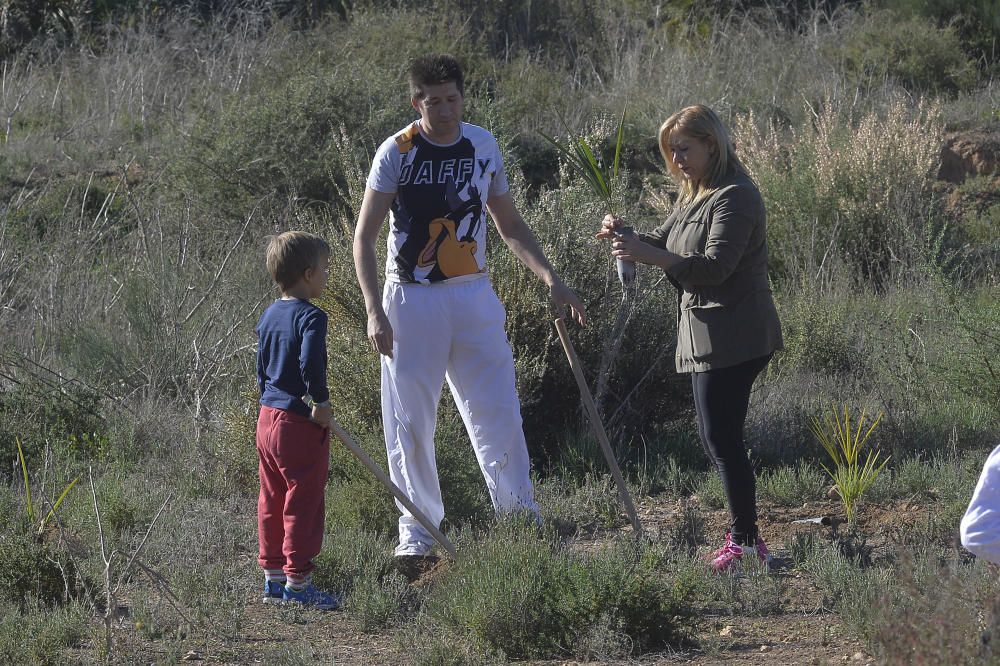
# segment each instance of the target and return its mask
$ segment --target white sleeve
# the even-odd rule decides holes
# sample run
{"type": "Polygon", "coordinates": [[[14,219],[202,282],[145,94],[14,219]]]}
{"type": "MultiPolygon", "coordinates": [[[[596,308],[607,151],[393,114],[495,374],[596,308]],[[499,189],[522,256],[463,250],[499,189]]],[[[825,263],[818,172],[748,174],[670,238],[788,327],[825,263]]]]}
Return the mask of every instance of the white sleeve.
{"type": "Polygon", "coordinates": [[[987,459],[968,508],[960,524],[961,544],[978,557],[1000,564],[1000,445],[991,452],[987,459]]]}
{"type": "Polygon", "coordinates": [[[366,184],[370,189],[385,193],[396,193],[398,189],[399,177],[402,160],[400,151],[393,136],[384,141],[376,152],[366,184]]]}
{"type": "Polygon", "coordinates": [[[504,162],[499,147],[494,138],[493,145],[497,167],[490,184],[488,196],[500,195],[509,191],[510,187],[506,174],[504,162]]]}

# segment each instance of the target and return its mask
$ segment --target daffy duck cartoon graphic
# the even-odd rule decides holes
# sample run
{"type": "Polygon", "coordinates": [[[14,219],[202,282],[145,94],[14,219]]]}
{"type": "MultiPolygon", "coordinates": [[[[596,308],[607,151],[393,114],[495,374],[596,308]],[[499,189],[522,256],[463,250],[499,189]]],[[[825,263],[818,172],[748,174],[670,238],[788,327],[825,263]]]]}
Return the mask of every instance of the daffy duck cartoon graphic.
{"type": "Polygon", "coordinates": [[[475,256],[478,246],[474,238],[482,216],[482,205],[478,189],[474,184],[469,186],[469,197],[466,201],[461,198],[453,179],[448,180],[445,190],[446,200],[451,211],[446,216],[433,219],[428,225],[429,239],[419,256],[417,264],[421,269],[436,263],[441,273],[448,278],[480,272],[475,256]],[[458,229],[465,217],[471,213],[472,217],[466,233],[459,238],[458,229]]]}

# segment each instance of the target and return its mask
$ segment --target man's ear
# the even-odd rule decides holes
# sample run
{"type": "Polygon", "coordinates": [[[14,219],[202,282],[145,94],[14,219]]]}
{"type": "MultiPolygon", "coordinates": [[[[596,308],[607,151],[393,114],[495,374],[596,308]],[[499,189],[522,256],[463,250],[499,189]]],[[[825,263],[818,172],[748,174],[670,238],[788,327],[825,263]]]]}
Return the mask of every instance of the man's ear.
{"type": "Polygon", "coordinates": [[[419,99],[415,97],[411,97],[411,105],[413,109],[418,111],[419,113],[420,107],[420,101],[419,99]]]}

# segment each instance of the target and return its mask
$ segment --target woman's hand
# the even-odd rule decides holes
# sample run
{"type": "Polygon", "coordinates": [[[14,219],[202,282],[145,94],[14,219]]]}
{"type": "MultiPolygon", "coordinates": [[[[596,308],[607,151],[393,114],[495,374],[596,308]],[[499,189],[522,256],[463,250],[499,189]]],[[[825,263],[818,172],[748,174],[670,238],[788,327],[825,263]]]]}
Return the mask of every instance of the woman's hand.
{"type": "Polygon", "coordinates": [[[637,235],[625,236],[614,235],[611,254],[617,259],[628,261],[661,266],[666,258],[666,252],[642,240],[637,235]]]}
{"type": "Polygon", "coordinates": [[[602,222],[601,229],[595,234],[595,238],[602,239],[609,239],[613,238],[615,229],[627,225],[624,219],[609,214],[605,216],[602,222]]]}

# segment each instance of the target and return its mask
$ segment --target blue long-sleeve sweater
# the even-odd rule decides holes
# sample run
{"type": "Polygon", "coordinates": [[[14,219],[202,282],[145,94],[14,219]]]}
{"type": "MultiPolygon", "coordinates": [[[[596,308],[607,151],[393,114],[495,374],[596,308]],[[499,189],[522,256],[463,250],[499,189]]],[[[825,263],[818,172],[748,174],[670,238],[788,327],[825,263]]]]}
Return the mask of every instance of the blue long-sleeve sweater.
{"type": "Polygon", "coordinates": [[[273,302],[262,315],[256,327],[258,337],[257,376],[261,394],[260,405],[291,411],[308,417],[312,410],[302,401],[302,396],[308,394],[317,402],[325,402],[329,397],[326,378],[327,360],[326,342],[327,316],[325,312],[308,301],[297,299],[279,300],[273,302]]]}

